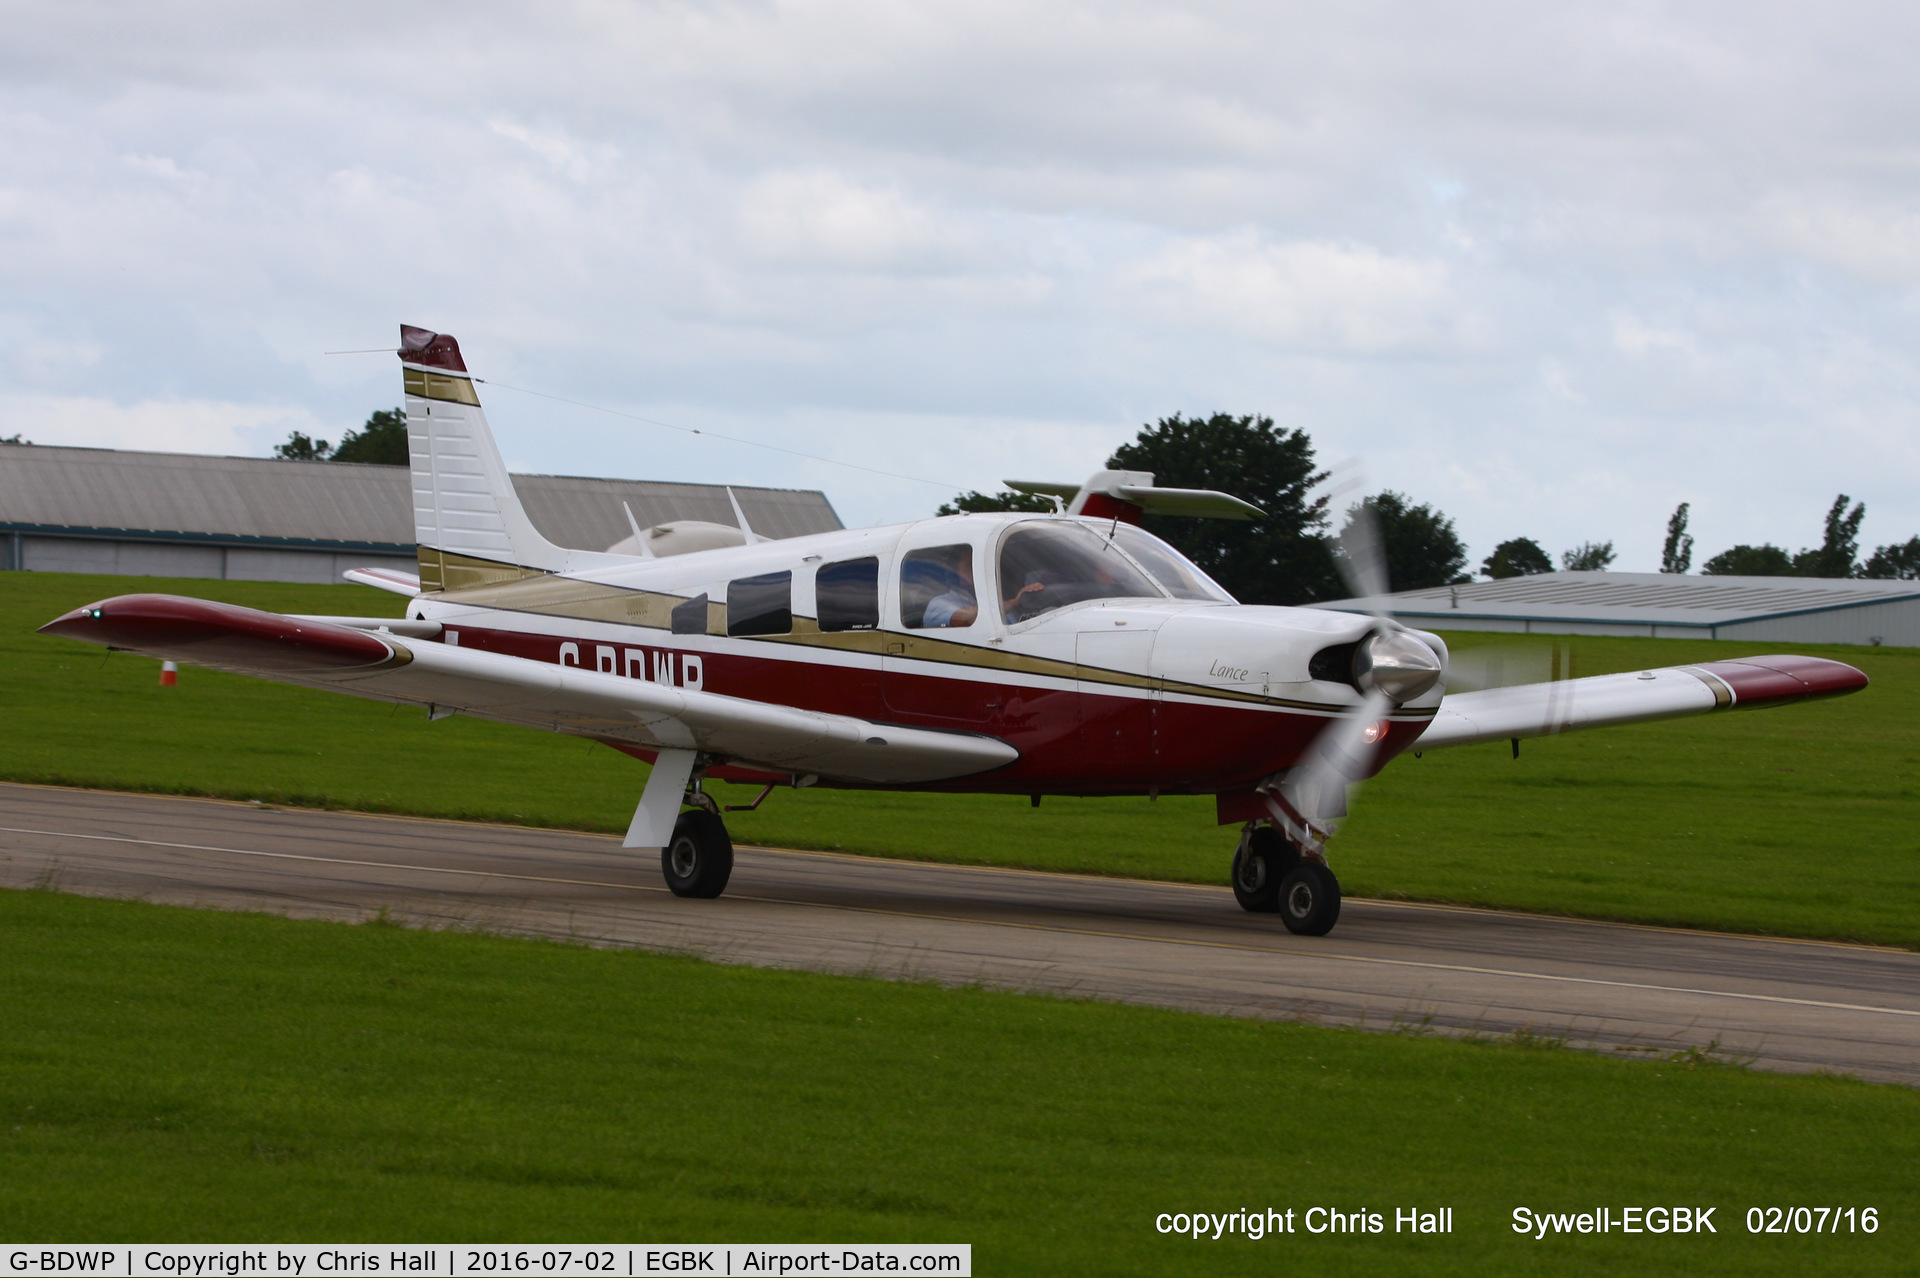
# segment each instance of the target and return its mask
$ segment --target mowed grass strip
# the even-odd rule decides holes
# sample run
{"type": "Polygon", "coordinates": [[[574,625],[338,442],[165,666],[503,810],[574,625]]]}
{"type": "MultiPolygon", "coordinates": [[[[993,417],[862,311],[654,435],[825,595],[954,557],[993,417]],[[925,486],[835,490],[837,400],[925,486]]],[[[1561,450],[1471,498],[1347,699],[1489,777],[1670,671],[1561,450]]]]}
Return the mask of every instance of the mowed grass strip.
{"type": "Polygon", "coordinates": [[[11,1240],[276,1241],[474,1240],[971,1241],[979,1273],[1226,1273],[1911,1272],[1920,1152],[1920,1092],[1829,1078],[1763,1075],[1695,1061],[1625,1061],[1560,1049],[1379,1035],[1040,997],[714,965],[699,960],[504,938],[310,922],[9,890],[0,906],[0,1233],[11,1240]],[[1456,1209],[1450,1238],[1386,1233],[1193,1241],[1156,1232],[1159,1212],[1328,1209],[1443,1208],[1456,1209]],[[1560,1212],[1650,1205],[1716,1206],[1714,1235],[1521,1238],[1511,1228],[1514,1207],[1560,1212]],[[1876,1207],[1879,1232],[1815,1238],[1748,1235],[1743,1213],[1754,1205],[1876,1207]]]}
{"type": "MultiPolygon", "coordinates": [[[[1503,742],[1400,758],[1363,790],[1333,852],[1346,891],[1686,926],[1920,946],[1920,650],[1592,638],[1556,639],[1454,634],[1456,645],[1570,643],[1577,675],[1788,650],[1831,656],[1866,669],[1874,686],[1837,701],[1612,729],[1526,742],[1516,762],[1503,742]]],[[[400,615],[403,599],[365,588],[17,573],[0,575],[0,707],[11,730],[0,735],[0,779],[184,793],[616,832],[625,830],[646,773],[633,759],[580,741],[456,717],[429,725],[424,713],[189,668],[176,689],[158,688],[156,663],[33,634],[34,627],[74,606],[132,590],[168,590],[281,611],[400,615]]],[[[760,810],[727,817],[738,840],[924,859],[1202,882],[1222,882],[1236,832],[1216,827],[1210,798],[1048,800],[1033,810],[1024,797],[856,793],[813,789],[775,793],[760,810]]],[[[751,791],[720,786],[729,802],[745,802],[751,791]]]]}

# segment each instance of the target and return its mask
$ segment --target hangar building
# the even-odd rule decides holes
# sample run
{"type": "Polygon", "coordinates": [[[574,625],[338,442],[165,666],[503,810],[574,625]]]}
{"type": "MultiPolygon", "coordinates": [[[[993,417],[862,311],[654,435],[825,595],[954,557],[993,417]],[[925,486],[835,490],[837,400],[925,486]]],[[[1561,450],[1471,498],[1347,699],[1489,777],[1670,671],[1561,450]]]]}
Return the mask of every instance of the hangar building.
{"type": "Polygon", "coordinates": [[[1400,592],[1373,599],[1344,599],[1313,606],[1346,611],[1384,611],[1423,629],[1730,639],[1770,642],[1920,646],[1920,581],[1901,581],[1561,571],[1515,578],[1400,592]]]}
{"type": "MultiPolygon", "coordinates": [[[[211,456],[11,444],[0,451],[0,569],[330,583],[351,566],[384,566],[412,570],[415,560],[410,474],[407,467],[211,456]]],[[[622,502],[628,502],[643,528],[683,519],[734,524],[726,487],[715,485],[516,474],[512,479],[533,524],[556,545],[603,550],[631,536],[622,502]]],[[[834,509],[820,491],[735,487],[735,493],[753,531],[769,537],[796,536],[843,527],[834,509]]]]}

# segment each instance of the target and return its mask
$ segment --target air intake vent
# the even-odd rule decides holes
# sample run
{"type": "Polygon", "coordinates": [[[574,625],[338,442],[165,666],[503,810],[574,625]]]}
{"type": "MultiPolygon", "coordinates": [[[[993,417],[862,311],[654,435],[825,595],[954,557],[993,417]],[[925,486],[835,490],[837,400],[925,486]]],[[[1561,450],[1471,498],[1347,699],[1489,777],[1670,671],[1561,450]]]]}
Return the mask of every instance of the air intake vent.
{"type": "Polygon", "coordinates": [[[1309,674],[1312,679],[1342,684],[1359,690],[1353,675],[1353,659],[1358,646],[1358,641],[1326,647],[1314,655],[1309,664],[1309,674]]]}

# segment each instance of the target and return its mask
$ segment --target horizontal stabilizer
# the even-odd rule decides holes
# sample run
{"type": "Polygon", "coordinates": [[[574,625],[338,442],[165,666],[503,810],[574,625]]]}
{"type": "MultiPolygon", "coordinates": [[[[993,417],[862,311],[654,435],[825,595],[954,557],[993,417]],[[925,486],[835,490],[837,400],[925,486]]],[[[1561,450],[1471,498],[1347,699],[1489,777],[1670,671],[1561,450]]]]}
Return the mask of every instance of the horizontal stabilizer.
{"type": "Polygon", "coordinates": [[[166,659],[398,703],[407,703],[649,749],[694,750],[725,761],[855,783],[908,784],[956,778],[997,769],[1018,760],[1018,751],[998,738],[876,724],[856,718],[791,708],[569,665],[560,665],[359,628],[362,618],[322,619],[286,616],[225,604],[165,595],[128,595],[77,609],[42,627],[40,631],[166,659]]]}
{"type": "Polygon", "coordinates": [[[1117,486],[1113,495],[1140,506],[1145,512],[1154,514],[1249,521],[1265,514],[1259,507],[1222,491],[1128,486],[1117,486]]]}
{"type": "Polygon", "coordinates": [[[1527,737],[1700,714],[1724,709],[1759,708],[1848,694],[1868,686],[1867,675],[1844,663],[1806,656],[1776,655],[1450,694],[1415,745],[1418,750],[1527,737]]]}
{"type": "Polygon", "coordinates": [[[1109,470],[1095,473],[1080,485],[1009,479],[1003,481],[1011,490],[1059,498],[1066,504],[1066,514],[1105,518],[1116,517],[1136,524],[1142,514],[1245,520],[1260,518],[1264,513],[1260,508],[1228,493],[1212,490],[1166,488],[1155,485],[1153,473],[1109,470]]]}
{"type": "Polygon", "coordinates": [[[364,567],[346,570],[342,575],[347,581],[368,586],[411,597],[422,593],[418,574],[393,569],[364,567]]]}

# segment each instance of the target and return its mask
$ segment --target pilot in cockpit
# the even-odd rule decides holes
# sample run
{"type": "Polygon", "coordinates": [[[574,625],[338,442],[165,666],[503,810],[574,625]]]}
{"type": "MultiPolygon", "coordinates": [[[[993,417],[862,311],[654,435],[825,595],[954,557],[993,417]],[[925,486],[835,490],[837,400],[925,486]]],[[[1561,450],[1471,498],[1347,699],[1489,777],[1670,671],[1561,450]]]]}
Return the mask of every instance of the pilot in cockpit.
{"type": "MultiPolygon", "coordinates": [[[[962,548],[949,567],[957,579],[948,590],[929,601],[924,611],[922,625],[928,628],[954,628],[971,626],[979,615],[971,548],[962,548]]],[[[1014,607],[1024,595],[1044,590],[1044,582],[1031,581],[1021,587],[1003,606],[1003,616],[1011,621],[1014,607]]]]}

